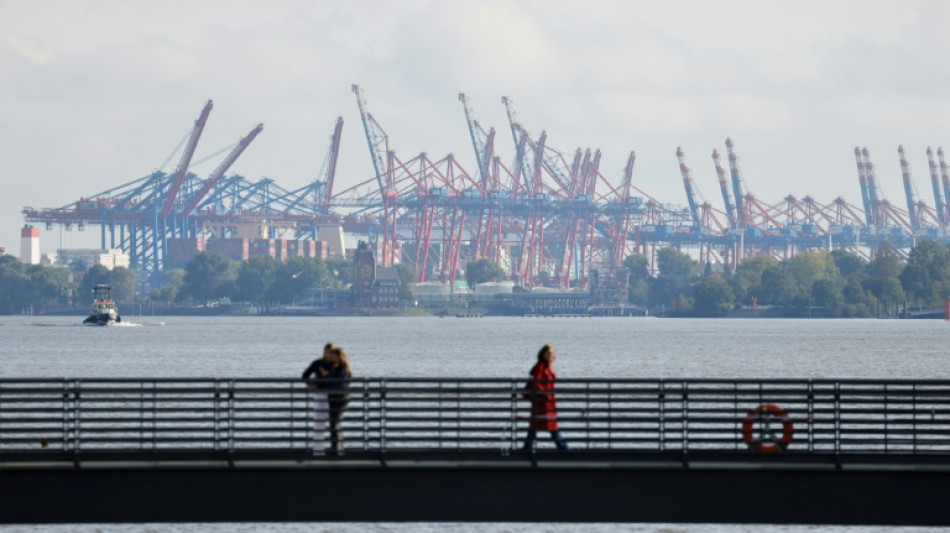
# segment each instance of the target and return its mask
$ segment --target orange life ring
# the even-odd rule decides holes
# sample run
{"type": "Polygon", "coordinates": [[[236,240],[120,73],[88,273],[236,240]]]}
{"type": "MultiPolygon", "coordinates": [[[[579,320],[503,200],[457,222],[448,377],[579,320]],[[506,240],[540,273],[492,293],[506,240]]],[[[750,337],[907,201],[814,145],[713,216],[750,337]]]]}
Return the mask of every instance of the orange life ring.
{"type": "Polygon", "coordinates": [[[763,404],[748,412],[743,421],[741,429],[742,438],[751,451],[759,453],[777,453],[785,451],[793,439],[794,425],[786,412],[781,408],[773,404],[763,404]],[[782,426],[782,434],[778,436],[770,430],[770,422],[780,422],[782,426]],[[753,427],[757,423],[765,427],[759,431],[758,435],[754,434],[753,427]]]}

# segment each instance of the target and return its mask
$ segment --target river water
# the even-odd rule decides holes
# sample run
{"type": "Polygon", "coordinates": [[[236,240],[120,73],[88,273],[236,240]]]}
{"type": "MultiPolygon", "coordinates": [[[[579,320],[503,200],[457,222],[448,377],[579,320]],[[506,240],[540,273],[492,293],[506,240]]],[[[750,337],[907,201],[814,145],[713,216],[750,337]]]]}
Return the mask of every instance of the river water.
{"type": "MultiPolygon", "coordinates": [[[[840,320],[596,318],[276,317],[194,317],[126,316],[122,327],[97,328],[80,326],[81,317],[0,316],[0,377],[296,377],[328,340],[346,348],[355,374],[368,377],[525,377],[541,344],[553,343],[557,350],[556,372],[563,378],[615,377],[638,378],[913,378],[950,379],[950,358],[947,354],[950,324],[935,320],[840,320]]],[[[930,532],[935,528],[880,528],[866,527],[656,524],[373,524],[198,524],[7,526],[0,530],[36,532],[91,531],[217,531],[318,532],[459,531],[506,532],[618,531],[670,533],[781,532],[930,532]]]]}

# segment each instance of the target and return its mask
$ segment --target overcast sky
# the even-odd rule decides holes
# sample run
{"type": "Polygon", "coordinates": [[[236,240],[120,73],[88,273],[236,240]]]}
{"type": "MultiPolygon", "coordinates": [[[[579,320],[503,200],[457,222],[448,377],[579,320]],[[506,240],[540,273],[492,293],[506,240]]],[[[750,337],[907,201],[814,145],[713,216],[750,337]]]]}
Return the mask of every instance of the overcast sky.
{"type": "MultiPolygon", "coordinates": [[[[857,206],[861,201],[852,148],[868,146],[885,196],[904,206],[896,146],[905,145],[920,196],[933,204],[924,149],[950,143],[950,2],[936,1],[471,1],[160,1],[0,0],[0,245],[18,255],[23,206],[57,207],[141,177],[160,167],[191,128],[207,98],[215,103],[195,158],[228,147],[262,121],[266,128],[231,169],[253,180],[266,176],[290,190],[318,178],[336,116],[345,117],[337,186],[341,188],[372,177],[373,172],[351,84],[363,86],[372,112],[390,135],[391,146],[404,160],[424,151],[437,158],[452,152],[471,173],[477,172],[458,92],[468,93],[480,123],[498,129],[497,150],[508,162],[514,152],[501,96],[513,98],[519,118],[532,133],[548,132],[548,145],[569,153],[578,147],[602,149],[601,172],[618,183],[629,150],[637,151],[634,184],[663,202],[687,203],[674,152],[682,145],[700,191],[715,207],[723,206],[709,153],[733,137],[748,188],[765,202],[775,203],[788,194],[811,195],[824,204],[841,195],[857,206]]],[[[59,236],[41,228],[44,251],[56,248],[59,236]]],[[[192,170],[205,177],[220,157],[192,170]]],[[[65,238],[67,246],[78,243],[76,230],[65,238]]]]}

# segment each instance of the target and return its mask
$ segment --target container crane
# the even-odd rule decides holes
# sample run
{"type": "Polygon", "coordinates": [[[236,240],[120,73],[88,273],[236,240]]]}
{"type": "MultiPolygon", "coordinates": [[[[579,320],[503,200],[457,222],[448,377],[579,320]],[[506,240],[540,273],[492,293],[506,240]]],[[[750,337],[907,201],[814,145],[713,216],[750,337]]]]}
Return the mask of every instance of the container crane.
{"type": "Polygon", "coordinates": [[[680,170],[683,180],[685,190],[690,211],[694,225],[698,228],[701,224],[701,219],[698,207],[694,197],[693,182],[691,175],[691,171],[685,163],[685,157],[681,147],[677,147],[676,154],[680,170]]]}
{"type": "Polygon", "coordinates": [[[926,152],[934,196],[936,209],[940,222],[945,225],[947,224],[946,210],[943,197],[941,193],[941,183],[937,163],[935,162],[933,150],[928,145],[926,152]]]}
{"type": "Polygon", "coordinates": [[[195,123],[177,168],[173,176],[171,187],[166,196],[164,204],[161,213],[161,218],[166,218],[171,212],[179,190],[187,172],[188,167],[194,154],[198,142],[202,133],[213,105],[213,100],[208,100],[195,123]]]}
{"type": "Polygon", "coordinates": [[[906,159],[903,146],[899,144],[898,151],[904,188],[907,203],[909,219],[911,224],[911,228],[916,231],[920,227],[917,211],[917,205],[914,188],[910,171],[909,163],[906,159]]]}
{"type": "Polygon", "coordinates": [[[875,226],[879,226],[884,223],[881,211],[883,199],[876,181],[876,177],[873,164],[870,160],[869,151],[867,147],[863,147],[861,151],[862,158],[864,162],[864,166],[872,215],[872,220],[875,226]]]}
{"type": "Polygon", "coordinates": [[[324,213],[328,213],[333,195],[332,192],[336,172],[343,126],[344,122],[342,117],[338,117],[331,138],[331,143],[328,155],[328,164],[325,176],[325,182],[322,201],[322,208],[324,213]]]}
{"type": "Polygon", "coordinates": [[[474,117],[473,109],[469,100],[465,93],[459,93],[458,97],[463,106],[467,124],[475,153],[479,171],[481,184],[484,192],[493,187],[490,184],[490,166],[494,153],[494,149],[493,144],[495,131],[492,127],[487,134],[474,117]]]}
{"type": "Polygon", "coordinates": [[[738,157],[734,151],[734,145],[731,138],[727,138],[725,142],[727,149],[727,154],[729,162],[735,205],[737,227],[744,229],[748,221],[744,201],[744,196],[741,184],[741,176],[738,161],[738,157]]]}
{"type": "Polygon", "coordinates": [[[944,158],[944,153],[942,147],[938,147],[937,154],[939,162],[939,166],[945,201],[945,210],[948,211],[945,215],[945,219],[950,223],[950,170],[948,170],[948,166],[944,158]]]}
{"type": "Polygon", "coordinates": [[[375,175],[381,196],[385,198],[389,190],[389,178],[388,167],[384,162],[390,152],[388,135],[368,111],[368,106],[363,91],[359,85],[354,84],[350,87],[356,97],[374,169],[375,175]]]}
{"type": "Polygon", "coordinates": [[[866,225],[873,226],[873,212],[874,208],[871,199],[865,164],[862,158],[861,148],[855,146],[854,150],[862,199],[862,203],[865,214],[866,225]]]}
{"type": "Polygon", "coordinates": [[[734,229],[738,227],[737,221],[736,210],[733,203],[725,170],[722,165],[718,151],[714,149],[712,153],[712,157],[717,175],[729,223],[729,228],[734,229]]]}
{"type": "Polygon", "coordinates": [[[243,152],[263,129],[264,125],[261,123],[254,127],[245,137],[241,138],[231,151],[219,165],[214,170],[205,181],[200,188],[190,199],[185,207],[182,211],[183,218],[191,215],[194,210],[204,198],[207,193],[213,188],[243,152]]]}
{"type": "Polygon", "coordinates": [[[622,265],[626,255],[628,238],[632,225],[633,227],[628,205],[631,198],[630,192],[632,187],[632,179],[636,156],[635,151],[631,151],[628,156],[627,162],[624,169],[618,196],[619,210],[618,217],[616,222],[613,249],[613,264],[618,267],[622,265]]]}

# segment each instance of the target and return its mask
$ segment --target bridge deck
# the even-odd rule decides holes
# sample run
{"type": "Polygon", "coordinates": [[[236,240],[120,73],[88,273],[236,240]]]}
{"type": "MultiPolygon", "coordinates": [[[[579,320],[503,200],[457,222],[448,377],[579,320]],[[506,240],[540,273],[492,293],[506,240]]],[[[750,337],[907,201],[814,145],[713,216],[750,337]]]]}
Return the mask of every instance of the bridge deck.
{"type": "Polygon", "coordinates": [[[298,380],[0,380],[0,522],[34,522],[370,520],[726,522],[950,525],[950,381],[704,380],[560,380],[557,385],[559,423],[573,450],[560,454],[543,437],[534,451],[520,450],[529,415],[520,380],[370,379],[353,381],[343,429],[347,453],[341,457],[311,457],[313,396],[298,380]]]}

